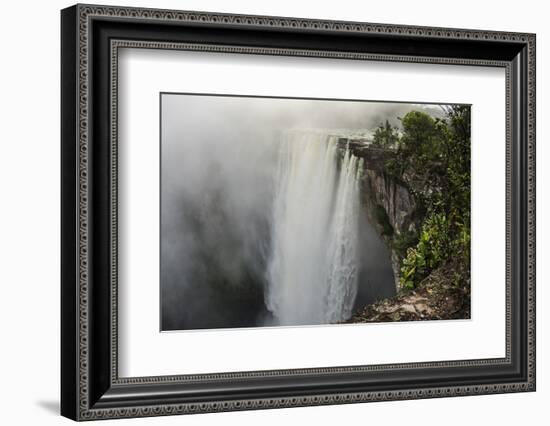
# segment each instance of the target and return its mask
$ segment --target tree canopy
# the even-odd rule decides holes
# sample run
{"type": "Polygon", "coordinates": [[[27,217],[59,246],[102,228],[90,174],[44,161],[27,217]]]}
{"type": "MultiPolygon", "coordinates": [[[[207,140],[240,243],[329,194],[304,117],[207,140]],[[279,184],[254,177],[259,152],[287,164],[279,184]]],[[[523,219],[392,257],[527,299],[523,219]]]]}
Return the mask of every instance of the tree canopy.
{"type": "Polygon", "coordinates": [[[386,120],[385,123],[380,125],[375,131],[373,138],[373,145],[380,147],[394,148],[399,140],[399,135],[397,127],[391,126],[388,120],[386,120]]]}

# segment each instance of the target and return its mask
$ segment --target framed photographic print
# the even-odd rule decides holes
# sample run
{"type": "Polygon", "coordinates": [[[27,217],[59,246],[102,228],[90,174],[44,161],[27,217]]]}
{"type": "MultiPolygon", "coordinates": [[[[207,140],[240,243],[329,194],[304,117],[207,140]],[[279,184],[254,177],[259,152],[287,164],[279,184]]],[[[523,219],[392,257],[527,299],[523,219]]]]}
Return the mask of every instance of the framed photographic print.
{"type": "Polygon", "coordinates": [[[531,34],[86,5],[76,5],[61,12],[62,86],[62,340],[61,413],[69,419],[86,420],[513,392],[535,391],[535,36],[531,34]]]}

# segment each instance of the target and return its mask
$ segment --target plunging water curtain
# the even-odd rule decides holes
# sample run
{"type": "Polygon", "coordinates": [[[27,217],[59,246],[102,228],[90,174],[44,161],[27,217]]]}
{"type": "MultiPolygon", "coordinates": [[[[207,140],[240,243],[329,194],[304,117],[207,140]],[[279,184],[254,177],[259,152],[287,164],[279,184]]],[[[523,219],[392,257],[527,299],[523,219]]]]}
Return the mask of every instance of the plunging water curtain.
{"type": "Polygon", "coordinates": [[[279,155],[278,171],[275,180],[275,198],[271,231],[272,247],[268,265],[268,286],[265,297],[266,305],[280,325],[287,325],[342,322],[351,316],[357,292],[358,282],[359,240],[358,234],[359,218],[359,183],[362,161],[355,157],[347,147],[343,150],[338,148],[338,138],[321,132],[305,131],[292,131],[284,134],[279,155]]]}

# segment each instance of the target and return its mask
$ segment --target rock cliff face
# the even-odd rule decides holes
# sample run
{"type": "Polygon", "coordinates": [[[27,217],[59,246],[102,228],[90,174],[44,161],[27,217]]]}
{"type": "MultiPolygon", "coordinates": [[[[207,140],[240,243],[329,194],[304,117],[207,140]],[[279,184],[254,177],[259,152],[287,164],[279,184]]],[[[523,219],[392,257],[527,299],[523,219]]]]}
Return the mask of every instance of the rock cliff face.
{"type": "Polygon", "coordinates": [[[371,222],[378,228],[391,253],[391,261],[395,279],[396,289],[399,289],[399,278],[402,259],[400,254],[395,245],[396,238],[406,232],[413,231],[418,225],[416,218],[417,204],[414,197],[405,184],[388,174],[384,163],[394,155],[393,151],[370,146],[363,141],[340,138],[339,143],[342,147],[348,146],[354,155],[363,159],[364,171],[361,182],[361,190],[362,202],[367,208],[371,222]]]}
{"type": "Polygon", "coordinates": [[[367,168],[363,179],[363,189],[369,197],[372,202],[379,206],[383,207],[390,225],[397,234],[400,234],[413,226],[413,215],[416,205],[414,200],[407,188],[379,169],[371,169],[367,168]]]}

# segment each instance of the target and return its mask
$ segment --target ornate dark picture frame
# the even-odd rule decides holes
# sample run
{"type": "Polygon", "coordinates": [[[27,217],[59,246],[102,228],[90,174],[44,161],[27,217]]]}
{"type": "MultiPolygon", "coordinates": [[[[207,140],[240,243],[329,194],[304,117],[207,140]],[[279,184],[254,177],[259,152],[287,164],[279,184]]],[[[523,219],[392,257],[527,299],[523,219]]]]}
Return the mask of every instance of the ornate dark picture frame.
{"type": "Polygon", "coordinates": [[[535,391],[535,35],[531,34],[346,22],[83,5],[76,5],[61,12],[62,87],[61,150],[62,229],[61,338],[61,414],[75,420],[84,420],[285,407],[527,391],[535,391]],[[505,358],[404,364],[352,366],[196,375],[124,378],[118,377],[117,338],[117,55],[120,47],[188,50],[369,60],[500,67],[506,70],[506,175],[506,354],[505,358]]]}

